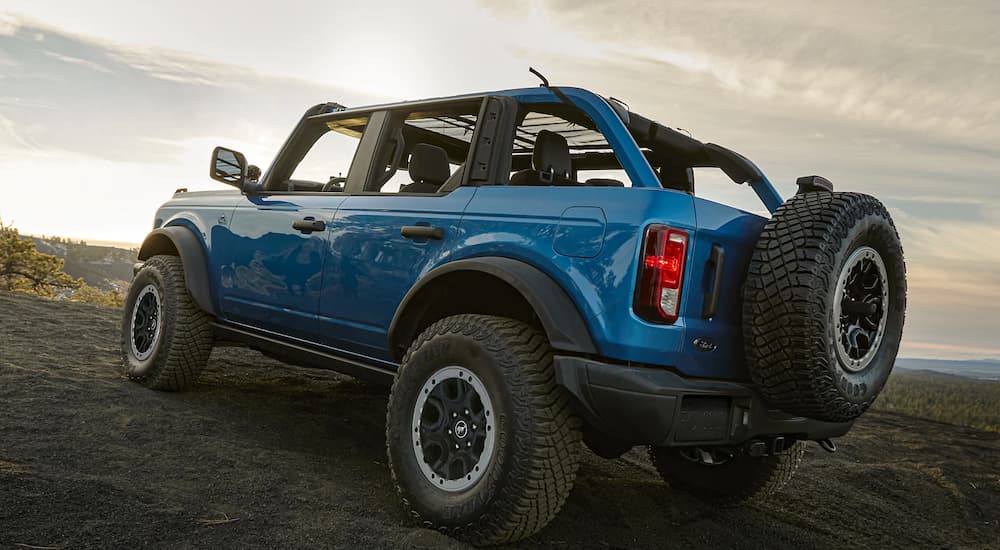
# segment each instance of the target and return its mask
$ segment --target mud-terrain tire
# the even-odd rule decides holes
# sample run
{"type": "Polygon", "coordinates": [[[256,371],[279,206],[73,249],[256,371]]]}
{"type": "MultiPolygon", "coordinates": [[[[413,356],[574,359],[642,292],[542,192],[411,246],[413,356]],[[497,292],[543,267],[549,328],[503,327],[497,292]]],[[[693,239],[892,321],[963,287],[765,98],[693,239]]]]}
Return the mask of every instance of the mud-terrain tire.
{"type": "Polygon", "coordinates": [[[791,198],[776,211],[764,229],[754,250],[744,290],[743,313],[744,344],[750,375],[768,402],[790,413],[828,422],[852,421],[868,409],[882,389],[893,367],[902,335],[906,296],[905,264],[898,234],[886,208],[874,197],[856,193],[807,192],[791,198]]]}
{"type": "Polygon", "coordinates": [[[121,348],[126,376],[148,388],[169,391],[181,391],[193,383],[207,362],[213,346],[213,333],[210,323],[211,317],[195,304],[186,287],[182,262],[178,256],[157,255],[149,259],[134,277],[126,298],[121,329],[121,348]]]}
{"type": "Polygon", "coordinates": [[[701,500],[719,505],[732,506],[765,500],[780,490],[794,475],[802,459],[805,447],[801,441],[779,453],[756,458],[736,450],[728,460],[720,464],[708,464],[696,460],[699,450],[695,448],[677,448],[649,447],[650,459],[662,479],[674,489],[685,492],[701,500]]]}
{"type": "Polygon", "coordinates": [[[581,445],[580,423],[563,388],[555,384],[551,346],[543,334],[521,321],[485,315],[456,315],[440,320],[421,333],[406,352],[389,398],[386,433],[388,461],[395,485],[406,511],[422,525],[479,546],[516,542],[539,531],[557,514],[567,498],[576,476],[581,445]],[[452,444],[463,447],[452,452],[452,444]]]}

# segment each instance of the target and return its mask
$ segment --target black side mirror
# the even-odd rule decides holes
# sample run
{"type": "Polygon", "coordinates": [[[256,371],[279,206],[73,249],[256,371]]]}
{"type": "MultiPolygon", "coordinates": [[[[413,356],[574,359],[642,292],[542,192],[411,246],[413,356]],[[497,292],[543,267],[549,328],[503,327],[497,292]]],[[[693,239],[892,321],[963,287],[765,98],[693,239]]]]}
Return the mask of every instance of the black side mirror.
{"type": "Polygon", "coordinates": [[[222,147],[216,147],[213,151],[210,172],[210,178],[238,188],[242,190],[246,182],[259,178],[260,170],[255,166],[248,166],[244,155],[237,151],[222,147]]]}

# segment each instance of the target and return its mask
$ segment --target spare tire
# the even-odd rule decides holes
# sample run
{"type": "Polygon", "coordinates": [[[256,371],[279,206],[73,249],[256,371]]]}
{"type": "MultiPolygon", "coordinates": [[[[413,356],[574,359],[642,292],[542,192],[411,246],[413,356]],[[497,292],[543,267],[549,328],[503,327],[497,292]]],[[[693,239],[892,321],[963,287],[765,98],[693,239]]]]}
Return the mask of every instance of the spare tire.
{"type": "Polygon", "coordinates": [[[904,320],[906,293],[905,266],[899,237],[885,206],[874,197],[856,193],[816,191],[798,194],[779,207],[760,235],[750,263],[744,292],[743,315],[744,340],[750,373],[766,400],[783,411],[824,421],[841,422],[855,419],[873,403],[892,370],[900,342],[904,320]]]}

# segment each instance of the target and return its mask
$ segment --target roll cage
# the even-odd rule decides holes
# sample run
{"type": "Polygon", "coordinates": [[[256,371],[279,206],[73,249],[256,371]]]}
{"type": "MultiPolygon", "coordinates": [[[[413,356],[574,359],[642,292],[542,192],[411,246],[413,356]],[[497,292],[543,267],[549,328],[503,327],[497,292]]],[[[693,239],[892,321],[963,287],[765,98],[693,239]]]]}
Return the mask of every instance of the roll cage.
{"type": "MultiPolygon", "coordinates": [[[[635,187],[664,187],[693,192],[692,168],[717,167],[737,184],[748,183],[768,210],[773,212],[783,201],[763,172],[746,157],[720,145],[700,141],[681,132],[626,109],[617,100],[610,100],[583,89],[538,87],[345,109],[337,103],[319,104],[307,110],[260,182],[259,189],[273,190],[273,183],[287,177],[319,136],[330,129],[327,122],[346,119],[368,120],[368,124],[391,122],[400,112],[423,113],[454,110],[458,106],[479,105],[479,121],[498,120],[505,104],[508,112],[516,101],[515,113],[505,112],[509,126],[518,127],[528,109],[555,116],[603,136],[607,143],[589,150],[577,150],[572,156],[574,170],[624,169],[635,187]],[[691,182],[689,186],[676,184],[678,180],[691,182]]],[[[491,151],[508,149],[502,158],[510,159],[510,165],[503,168],[493,167],[494,177],[464,178],[462,185],[505,184],[511,170],[523,169],[530,165],[530,142],[510,128],[511,135],[491,141],[491,151]],[[507,137],[511,143],[500,142],[507,137]]],[[[472,158],[470,151],[480,145],[475,138],[470,142],[459,139],[440,129],[408,127],[404,128],[403,143],[431,143],[446,150],[451,160],[461,164],[472,158]]],[[[384,157],[385,136],[376,143],[361,144],[357,154],[384,157]]],[[[449,118],[455,128],[470,129],[473,125],[459,116],[449,118]]],[[[396,167],[407,155],[397,156],[396,167]]],[[[370,174],[366,171],[357,178],[367,178],[370,174]]]]}

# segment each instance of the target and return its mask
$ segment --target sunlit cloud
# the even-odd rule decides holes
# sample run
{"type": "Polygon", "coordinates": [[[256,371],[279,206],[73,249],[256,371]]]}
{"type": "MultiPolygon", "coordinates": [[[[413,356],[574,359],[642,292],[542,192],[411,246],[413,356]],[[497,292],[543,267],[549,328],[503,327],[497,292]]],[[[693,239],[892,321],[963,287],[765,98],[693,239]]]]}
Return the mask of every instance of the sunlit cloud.
{"type": "Polygon", "coordinates": [[[20,22],[18,18],[10,14],[0,14],[0,36],[11,36],[15,34],[20,26],[20,22]]]}

